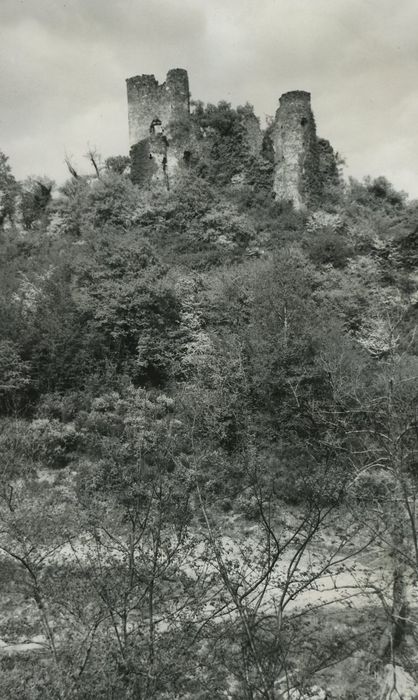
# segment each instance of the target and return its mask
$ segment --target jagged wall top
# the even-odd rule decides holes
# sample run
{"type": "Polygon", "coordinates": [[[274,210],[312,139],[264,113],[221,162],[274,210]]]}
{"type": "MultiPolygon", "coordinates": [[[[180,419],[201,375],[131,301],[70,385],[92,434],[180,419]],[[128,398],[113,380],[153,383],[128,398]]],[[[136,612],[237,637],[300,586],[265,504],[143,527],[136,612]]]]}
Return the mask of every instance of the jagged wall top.
{"type": "Polygon", "coordinates": [[[187,71],[183,69],[178,68],[168,71],[165,83],[159,84],[154,75],[138,75],[127,79],[129,134],[129,140],[131,146],[148,137],[151,123],[157,118],[165,127],[172,120],[188,117],[190,110],[190,102],[189,83],[187,71]]]}
{"type": "Polygon", "coordinates": [[[307,103],[310,108],[311,98],[311,93],[306,91],[300,90],[293,90],[295,91],[290,91],[283,94],[281,96],[279,99],[280,105],[287,103],[307,103]]]}

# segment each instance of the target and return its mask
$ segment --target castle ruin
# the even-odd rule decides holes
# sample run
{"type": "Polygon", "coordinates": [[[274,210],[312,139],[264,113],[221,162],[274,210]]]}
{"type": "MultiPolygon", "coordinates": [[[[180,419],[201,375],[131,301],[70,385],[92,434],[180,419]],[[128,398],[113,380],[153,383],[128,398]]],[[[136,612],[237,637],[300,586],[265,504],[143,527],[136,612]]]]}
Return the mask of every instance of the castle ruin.
{"type": "MultiPolygon", "coordinates": [[[[192,154],[198,157],[198,143],[191,119],[189,83],[187,71],[183,69],[173,69],[168,72],[165,83],[159,84],[154,75],[141,75],[127,79],[129,133],[132,180],[138,184],[144,185],[155,179],[164,181],[168,188],[179,167],[188,163],[192,154]]],[[[273,122],[263,136],[257,117],[253,114],[246,117],[245,122],[249,155],[253,157],[261,156],[267,140],[273,163],[273,178],[272,187],[277,199],[293,203],[294,209],[302,209],[319,195],[325,183],[336,182],[337,171],[333,149],[327,141],[317,138],[315,121],[311,106],[310,93],[303,91],[292,91],[283,94],[273,122]]]]}

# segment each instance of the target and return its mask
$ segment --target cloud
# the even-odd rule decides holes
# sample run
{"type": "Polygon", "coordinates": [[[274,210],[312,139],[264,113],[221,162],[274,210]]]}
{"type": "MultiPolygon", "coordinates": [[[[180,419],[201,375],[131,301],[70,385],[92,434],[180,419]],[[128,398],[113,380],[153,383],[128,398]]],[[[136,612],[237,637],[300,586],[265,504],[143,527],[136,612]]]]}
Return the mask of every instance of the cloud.
{"type": "Polygon", "coordinates": [[[39,25],[61,40],[75,40],[80,43],[98,42],[109,43],[134,40],[147,42],[176,40],[179,34],[202,29],[205,19],[203,8],[191,0],[183,0],[177,3],[169,0],[154,0],[147,2],[140,0],[114,0],[108,3],[101,0],[39,0],[35,3],[23,2],[16,0],[3,0],[0,9],[0,18],[2,25],[14,28],[23,22],[30,21],[39,25]]]}
{"type": "Polygon", "coordinates": [[[8,154],[18,177],[37,172],[64,178],[63,149],[80,157],[90,143],[96,144],[105,154],[128,151],[125,78],[140,73],[153,73],[162,80],[170,67],[188,68],[193,97],[215,102],[224,98],[235,104],[250,101],[260,116],[274,113],[281,93],[298,88],[310,90],[319,134],[330,139],[336,149],[344,154],[355,176],[386,174],[397,185],[418,196],[418,176],[414,164],[417,147],[416,118],[418,103],[415,87],[418,58],[418,47],[415,36],[418,19],[418,5],[415,0],[314,0],[118,0],[0,0],[1,41],[0,45],[2,106],[0,112],[0,149],[8,154]]]}

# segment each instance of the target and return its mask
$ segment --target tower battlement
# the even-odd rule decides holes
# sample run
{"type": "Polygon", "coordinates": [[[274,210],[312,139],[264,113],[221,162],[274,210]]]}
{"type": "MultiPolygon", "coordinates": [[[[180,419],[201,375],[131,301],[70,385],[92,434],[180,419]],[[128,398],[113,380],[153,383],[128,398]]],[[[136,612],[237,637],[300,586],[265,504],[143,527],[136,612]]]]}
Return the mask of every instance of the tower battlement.
{"type": "Polygon", "coordinates": [[[311,93],[306,91],[300,90],[290,91],[282,94],[279,100],[280,104],[291,103],[306,103],[310,105],[311,99],[311,93]]]}

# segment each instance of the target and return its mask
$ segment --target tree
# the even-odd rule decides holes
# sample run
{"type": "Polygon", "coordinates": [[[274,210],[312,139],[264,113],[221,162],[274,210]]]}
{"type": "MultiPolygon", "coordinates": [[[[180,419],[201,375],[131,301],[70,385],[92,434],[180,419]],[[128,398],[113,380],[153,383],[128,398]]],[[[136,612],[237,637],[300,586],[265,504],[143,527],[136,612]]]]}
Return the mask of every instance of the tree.
{"type": "Polygon", "coordinates": [[[30,381],[29,374],[30,371],[28,362],[24,362],[20,356],[19,351],[15,344],[11,341],[7,340],[0,340],[0,412],[9,412],[18,408],[24,397],[30,381]]]}
{"type": "Polygon", "coordinates": [[[126,234],[121,238],[118,231],[110,232],[91,238],[89,242],[90,255],[86,258],[84,249],[74,270],[77,277],[77,290],[78,308],[91,317],[94,330],[103,337],[107,348],[106,354],[120,371],[123,367],[136,382],[162,385],[169,377],[176,357],[180,349],[181,334],[178,328],[179,312],[179,303],[174,290],[165,277],[166,269],[159,261],[153,249],[146,240],[134,234],[126,234]]]}
{"type": "Polygon", "coordinates": [[[60,190],[61,197],[55,201],[52,210],[59,218],[59,234],[78,239],[86,237],[94,230],[100,231],[106,226],[116,226],[124,230],[132,229],[135,224],[136,211],[141,203],[139,191],[126,176],[110,169],[107,169],[100,173],[100,178],[72,177],[60,190]]]}
{"type": "Polygon", "coordinates": [[[309,642],[305,637],[307,625],[311,636],[316,633],[312,622],[316,614],[330,604],[350,602],[351,590],[337,587],[338,576],[369,543],[358,544],[359,526],[354,517],[346,517],[344,530],[336,536],[334,520],[340,516],[340,504],[346,486],[339,473],[324,462],[311,477],[311,494],[295,521],[284,511],[279,484],[272,475],[265,473],[262,459],[252,448],[248,456],[247,468],[241,475],[241,487],[246,496],[253,499],[252,528],[244,534],[227,522],[224,527],[215,514],[212,495],[197,459],[195,466],[195,486],[204,524],[205,558],[214,572],[210,607],[197,629],[196,636],[204,634],[207,638],[207,663],[225,669],[231,696],[249,699],[287,697],[292,688],[307,690],[312,682],[312,675],[353,651],[353,639],[343,644],[337,635],[330,633],[330,639],[321,637],[321,647],[310,651],[309,642]],[[323,544],[332,534],[332,545],[324,550],[323,544]],[[323,580],[330,580],[330,590],[323,585],[323,580]],[[322,596],[314,597],[321,590],[322,596]]]}
{"type": "Polygon", "coordinates": [[[2,227],[6,220],[13,221],[16,208],[16,199],[19,191],[19,187],[12,173],[11,168],[8,162],[8,158],[4,153],[0,152],[0,227],[2,227]]]}
{"type": "Polygon", "coordinates": [[[46,217],[48,205],[50,204],[54,186],[54,182],[46,177],[28,177],[21,185],[22,191],[21,195],[20,208],[22,217],[23,225],[26,230],[32,229],[35,224],[42,224],[45,226],[47,223],[46,217]]]}
{"type": "Polygon", "coordinates": [[[399,298],[381,295],[357,332],[352,351],[357,357],[357,361],[348,363],[341,342],[336,344],[332,351],[329,345],[320,356],[319,361],[328,377],[332,391],[327,400],[311,405],[312,420],[325,431],[322,441],[332,450],[343,458],[350,481],[347,487],[347,498],[353,512],[370,536],[374,547],[383,549],[386,573],[390,572],[390,587],[386,589],[384,580],[368,579],[367,586],[381,603],[386,620],[379,643],[373,651],[378,664],[390,662],[394,667],[399,664],[411,668],[411,650],[405,640],[414,628],[414,611],[409,607],[410,582],[416,578],[418,561],[416,503],[418,485],[415,467],[417,455],[416,380],[418,373],[417,356],[412,352],[414,332],[405,333],[405,311],[399,298]],[[363,352],[355,349],[362,345],[363,352]]]}
{"type": "Polygon", "coordinates": [[[113,156],[106,158],[105,163],[105,167],[110,171],[121,175],[125,174],[130,166],[130,160],[129,156],[123,156],[119,155],[117,156],[113,156]]]}

